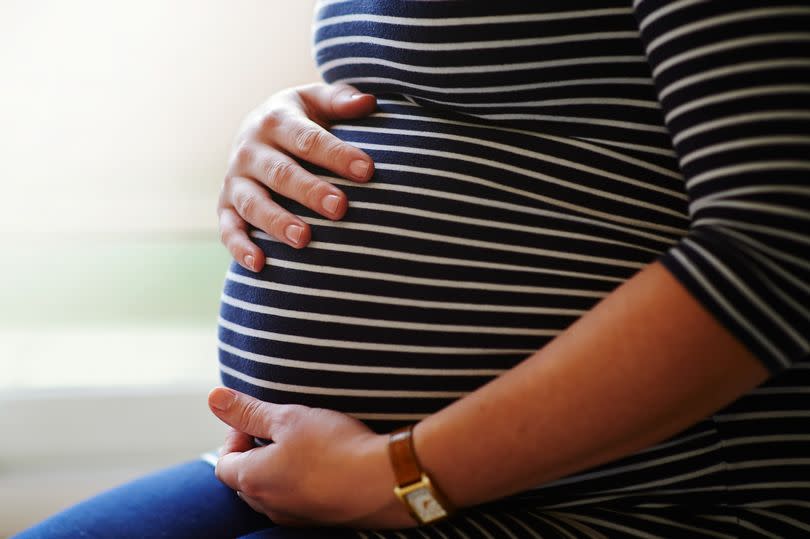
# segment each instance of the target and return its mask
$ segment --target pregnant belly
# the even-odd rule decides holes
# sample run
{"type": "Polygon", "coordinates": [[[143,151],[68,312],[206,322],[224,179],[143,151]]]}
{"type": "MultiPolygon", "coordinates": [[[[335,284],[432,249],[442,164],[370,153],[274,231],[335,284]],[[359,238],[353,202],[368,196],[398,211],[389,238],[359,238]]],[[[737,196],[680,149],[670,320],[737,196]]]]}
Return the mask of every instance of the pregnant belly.
{"type": "Polygon", "coordinates": [[[219,327],[219,355],[222,383],[266,401],[323,407],[346,412],[382,433],[431,414],[520,362],[562,331],[610,291],[677,240],[686,229],[686,206],[681,181],[668,157],[646,151],[618,153],[615,147],[477,123],[402,102],[382,100],[377,115],[333,127],[334,134],[366,150],[376,162],[373,182],[362,186],[328,176],[346,191],[351,205],[343,221],[331,222],[290,201],[279,201],[312,225],[312,244],[297,251],[255,230],[252,236],[269,258],[266,268],[256,275],[232,263],[223,290],[219,327]]]}

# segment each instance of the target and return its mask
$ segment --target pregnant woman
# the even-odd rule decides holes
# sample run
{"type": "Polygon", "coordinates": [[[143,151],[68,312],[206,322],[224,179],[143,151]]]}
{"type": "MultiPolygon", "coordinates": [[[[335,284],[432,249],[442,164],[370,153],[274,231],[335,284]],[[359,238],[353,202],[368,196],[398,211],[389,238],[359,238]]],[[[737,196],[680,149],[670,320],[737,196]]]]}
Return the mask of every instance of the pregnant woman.
{"type": "Polygon", "coordinates": [[[802,2],[596,1],[537,2],[395,1],[322,1],[315,14],[315,56],[326,83],[280,92],[251,115],[239,135],[218,207],[223,239],[235,260],[226,277],[219,328],[222,387],[210,393],[211,410],[233,428],[213,469],[203,461],[172,468],[95,498],[29,531],[30,536],[165,536],[517,538],[521,537],[790,537],[810,533],[810,158],[810,6],[802,2]],[[393,487],[422,487],[399,500],[393,487]]]}

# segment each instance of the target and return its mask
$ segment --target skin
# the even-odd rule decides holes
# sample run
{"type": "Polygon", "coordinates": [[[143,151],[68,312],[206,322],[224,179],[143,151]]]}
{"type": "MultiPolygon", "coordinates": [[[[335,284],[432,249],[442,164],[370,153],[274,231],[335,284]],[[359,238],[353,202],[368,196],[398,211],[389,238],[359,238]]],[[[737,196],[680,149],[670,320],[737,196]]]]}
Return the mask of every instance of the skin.
{"type": "Polygon", "coordinates": [[[365,152],[338,139],[324,128],[334,121],[367,116],[376,108],[376,98],[347,85],[312,84],[282,91],[272,96],[245,118],[234,142],[217,207],[221,240],[236,261],[249,270],[258,272],[265,266],[265,257],[260,248],[249,239],[248,232],[250,224],[294,248],[303,248],[312,238],[309,225],[274,202],[268,190],[293,199],[324,217],[335,220],[342,218],[348,206],[346,196],[340,189],[318,178],[301,167],[296,160],[312,163],[327,169],[342,177],[360,183],[367,182],[373,174],[373,161],[365,152]]]}
{"type": "MultiPolygon", "coordinates": [[[[642,269],[551,342],[511,370],[418,423],[414,431],[415,449],[423,466],[456,507],[466,507],[503,497],[628,455],[670,437],[730,403],[766,380],[769,375],[760,362],[703,308],[662,265],[656,262],[642,269]]],[[[217,478],[241,493],[247,503],[280,524],[296,526],[317,524],[372,528],[402,528],[417,525],[393,494],[394,476],[387,458],[387,435],[377,435],[355,419],[335,411],[262,402],[224,388],[215,388],[208,397],[212,412],[231,427],[216,468],[217,478]],[[274,439],[274,445],[253,448],[252,435],[274,439]]]]}

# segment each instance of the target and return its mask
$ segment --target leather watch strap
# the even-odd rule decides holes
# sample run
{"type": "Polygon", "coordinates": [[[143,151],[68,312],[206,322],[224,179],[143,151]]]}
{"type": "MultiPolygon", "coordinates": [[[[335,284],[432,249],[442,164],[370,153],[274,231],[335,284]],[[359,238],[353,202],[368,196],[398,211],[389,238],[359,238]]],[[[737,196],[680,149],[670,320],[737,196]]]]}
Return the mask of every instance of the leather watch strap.
{"type": "Polygon", "coordinates": [[[388,447],[393,470],[396,480],[398,486],[403,486],[414,483],[420,480],[422,475],[422,471],[416,456],[413,444],[413,438],[412,433],[414,425],[412,424],[396,430],[391,433],[388,447]]]}

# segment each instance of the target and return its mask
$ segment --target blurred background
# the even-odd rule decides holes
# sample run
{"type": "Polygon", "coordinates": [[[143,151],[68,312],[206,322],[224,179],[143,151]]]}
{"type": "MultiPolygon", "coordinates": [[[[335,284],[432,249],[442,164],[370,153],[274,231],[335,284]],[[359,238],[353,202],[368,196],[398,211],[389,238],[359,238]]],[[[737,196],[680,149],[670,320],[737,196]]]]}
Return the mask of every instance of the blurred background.
{"type": "Polygon", "coordinates": [[[226,430],[208,411],[204,397],[217,382],[216,324],[219,296],[230,255],[218,242],[215,206],[232,138],[243,116],[273,92],[286,87],[319,80],[309,50],[313,0],[233,0],[225,1],[141,0],[137,2],[0,0],[0,315],[0,537],[4,537],[89,495],[154,469],[192,458],[219,445],[226,430]]]}

